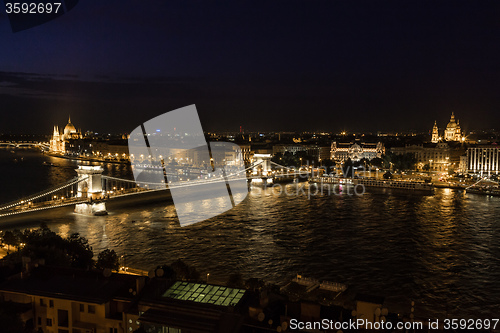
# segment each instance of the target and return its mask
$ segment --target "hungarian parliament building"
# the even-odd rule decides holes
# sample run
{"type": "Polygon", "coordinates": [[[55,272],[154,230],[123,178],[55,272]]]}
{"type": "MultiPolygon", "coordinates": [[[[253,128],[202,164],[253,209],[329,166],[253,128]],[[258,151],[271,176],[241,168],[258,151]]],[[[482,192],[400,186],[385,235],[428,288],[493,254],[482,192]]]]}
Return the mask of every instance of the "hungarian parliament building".
{"type": "Polygon", "coordinates": [[[74,139],[81,139],[82,137],[81,131],[77,130],[71,122],[71,118],[69,118],[68,123],[65,127],[62,133],[60,131],[58,126],[54,126],[52,137],[50,140],[50,146],[49,151],[52,153],[65,154],[67,149],[66,145],[67,145],[68,141],[74,139]]]}
{"type": "Polygon", "coordinates": [[[86,160],[120,162],[125,162],[129,161],[129,155],[126,137],[122,136],[119,138],[115,137],[97,137],[93,135],[89,136],[84,136],[81,130],[77,130],[70,118],[67,124],[61,132],[58,126],[54,126],[52,135],[50,139],[49,152],[54,155],[62,155],[79,159],[86,160]]]}

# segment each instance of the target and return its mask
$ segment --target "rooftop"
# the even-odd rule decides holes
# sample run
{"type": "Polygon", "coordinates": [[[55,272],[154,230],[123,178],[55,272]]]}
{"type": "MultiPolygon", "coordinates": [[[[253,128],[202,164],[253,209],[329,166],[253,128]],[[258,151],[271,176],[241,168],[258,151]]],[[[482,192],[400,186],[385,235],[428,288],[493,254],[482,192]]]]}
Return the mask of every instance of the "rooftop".
{"type": "Polygon", "coordinates": [[[245,289],[228,288],[228,287],[195,283],[184,282],[178,281],[167,290],[162,296],[165,297],[178,300],[191,301],[199,303],[204,303],[228,307],[237,305],[245,293],[245,289]]]}
{"type": "Polygon", "coordinates": [[[65,269],[46,266],[41,266],[33,270],[31,274],[25,277],[16,279],[12,279],[0,284],[0,291],[8,291],[33,295],[63,299],[69,299],[77,301],[101,304],[108,302],[114,297],[131,298],[134,296],[128,291],[131,289],[135,290],[137,277],[132,275],[120,274],[113,274],[106,278],[101,272],[93,271],[87,271],[75,269],[65,269]]]}

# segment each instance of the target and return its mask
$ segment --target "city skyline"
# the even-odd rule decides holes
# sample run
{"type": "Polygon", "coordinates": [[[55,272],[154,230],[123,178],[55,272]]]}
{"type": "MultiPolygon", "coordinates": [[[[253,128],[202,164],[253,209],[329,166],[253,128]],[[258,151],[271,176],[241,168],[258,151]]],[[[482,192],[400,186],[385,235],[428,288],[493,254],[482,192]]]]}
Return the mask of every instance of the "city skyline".
{"type": "MultiPolygon", "coordinates": [[[[322,128],[295,127],[291,128],[284,128],[264,126],[260,126],[248,128],[242,124],[238,125],[235,122],[227,127],[221,127],[213,128],[209,125],[212,123],[208,121],[209,126],[203,126],[205,133],[277,133],[309,133],[335,135],[354,135],[358,134],[367,135],[427,135],[432,138],[436,125],[439,132],[439,139],[445,140],[444,135],[446,131],[446,127],[449,122],[449,114],[442,113],[432,115],[435,120],[431,121],[429,119],[420,121],[423,125],[418,127],[402,124],[389,128],[389,126],[378,128],[374,127],[367,129],[361,126],[354,121],[341,126],[337,125],[327,126],[323,125],[322,128]]],[[[82,130],[82,134],[91,133],[102,135],[121,135],[130,133],[130,129],[126,130],[123,126],[103,126],[108,124],[93,125],[90,121],[88,117],[81,117],[81,113],[76,113],[78,122],[88,127],[79,126],[78,130],[82,130]]],[[[29,127],[13,125],[3,122],[4,127],[0,127],[0,134],[5,135],[21,135],[48,136],[46,129],[39,126],[29,127]]],[[[60,111],[56,113],[51,113],[51,118],[46,117],[43,113],[37,115],[39,120],[36,125],[48,123],[53,120],[49,125],[53,130],[54,126],[63,128],[65,123],[59,119],[73,117],[71,112],[60,111]]],[[[461,130],[461,135],[466,136],[473,133],[495,133],[499,130],[489,121],[491,126],[477,127],[473,127],[468,123],[463,122],[458,126],[461,130]]],[[[4,118],[10,118],[14,120],[12,116],[19,116],[6,113],[4,118]]],[[[460,116],[461,119],[468,119],[467,115],[460,116]]],[[[450,114],[456,114],[452,110],[450,114]]],[[[22,125],[26,125],[25,121],[22,125]]]]}

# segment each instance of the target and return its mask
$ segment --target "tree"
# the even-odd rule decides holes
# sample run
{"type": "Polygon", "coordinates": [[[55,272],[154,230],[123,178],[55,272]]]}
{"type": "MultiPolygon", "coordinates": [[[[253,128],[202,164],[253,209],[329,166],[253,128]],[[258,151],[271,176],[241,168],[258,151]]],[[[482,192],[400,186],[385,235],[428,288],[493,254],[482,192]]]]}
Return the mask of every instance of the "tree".
{"type": "Polygon", "coordinates": [[[393,176],[388,170],[383,176],[384,179],[392,179],[393,177],[393,176]]]}
{"type": "MultiPolygon", "coordinates": [[[[32,259],[44,259],[46,264],[61,267],[71,267],[89,269],[94,266],[93,255],[92,249],[85,238],[73,233],[69,238],[63,238],[44,225],[37,229],[26,230],[17,238],[21,238],[25,246],[14,254],[9,255],[5,258],[16,262],[20,262],[22,257],[28,257],[32,259]]],[[[13,236],[7,236],[8,238],[13,236]]]]}
{"type": "Polygon", "coordinates": [[[16,235],[13,231],[5,231],[2,238],[3,242],[3,243],[7,245],[9,250],[10,250],[10,246],[19,247],[20,241],[16,235]]]}
{"type": "Polygon", "coordinates": [[[87,239],[81,236],[77,233],[73,233],[67,240],[67,247],[69,258],[70,256],[71,267],[77,268],[88,269],[92,268],[94,266],[93,253],[92,248],[89,244],[87,239]]]}
{"type": "Polygon", "coordinates": [[[96,264],[96,268],[101,269],[103,270],[107,268],[113,270],[118,270],[119,266],[119,260],[118,256],[114,250],[105,249],[98,254],[98,258],[96,264]]]}
{"type": "Polygon", "coordinates": [[[276,153],[272,158],[271,161],[283,166],[288,167],[296,167],[300,164],[300,160],[292,153],[288,151],[287,150],[284,154],[280,153],[276,153]]]}
{"type": "Polygon", "coordinates": [[[282,161],[283,157],[283,154],[279,152],[275,154],[271,159],[272,162],[279,164],[283,164],[284,162],[282,161]]]}
{"type": "Polygon", "coordinates": [[[374,158],[369,162],[371,166],[378,168],[384,168],[384,159],[377,157],[375,158],[374,158]]]}
{"type": "Polygon", "coordinates": [[[307,153],[307,151],[297,151],[295,154],[299,161],[299,166],[302,165],[306,166],[307,165],[313,166],[316,164],[317,158],[307,153]]]}
{"type": "Polygon", "coordinates": [[[344,163],[342,166],[342,168],[343,176],[346,178],[352,178],[354,175],[354,165],[351,159],[349,157],[344,163]]]}
{"type": "Polygon", "coordinates": [[[397,154],[389,153],[383,156],[384,164],[383,162],[385,168],[392,166],[394,170],[399,170],[403,171],[410,170],[415,170],[417,161],[415,154],[411,153],[397,154]]]}
{"type": "Polygon", "coordinates": [[[68,267],[71,265],[67,250],[67,241],[48,228],[42,226],[40,229],[25,230],[23,234],[23,242],[26,244],[20,252],[21,256],[29,257],[32,259],[44,259],[47,265],[50,265],[64,267],[68,267]]]}
{"type": "Polygon", "coordinates": [[[283,153],[276,153],[271,160],[272,161],[280,165],[287,167],[293,167],[298,168],[302,165],[315,165],[316,159],[305,151],[298,151],[294,153],[287,151],[283,153]]]}
{"type": "Polygon", "coordinates": [[[321,161],[321,163],[320,167],[324,168],[325,172],[326,173],[330,174],[334,172],[334,169],[335,163],[333,160],[329,159],[325,159],[321,161]]]}

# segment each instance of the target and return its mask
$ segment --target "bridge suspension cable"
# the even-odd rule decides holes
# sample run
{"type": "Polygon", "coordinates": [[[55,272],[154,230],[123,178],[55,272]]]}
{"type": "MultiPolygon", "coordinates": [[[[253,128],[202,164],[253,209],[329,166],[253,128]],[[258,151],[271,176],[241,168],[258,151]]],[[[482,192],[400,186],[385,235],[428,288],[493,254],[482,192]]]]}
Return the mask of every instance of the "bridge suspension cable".
{"type": "Polygon", "coordinates": [[[88,179],[88,177],[79,178],[75,177],[69,181],[65,184],[56,186],[52,188],[29,196],[25,198],[14,201],[0,206],[0,211],[12,208],[16,206],[24,204],[28,202],[32,202],[36,200],[47,196],[60,191],[64,189],[77,184],[88,179]]]}
{"type": "MultiPolygon", "coordinates": [[[[138,181],[128,179],[124,179],[105,175],[103,175],[102,178],[105,179],[130,183],[140,184],[155,185],[165,185],[165,183],[164,182],[158,183],[154,182],[138,181]]],[[[250,166],[243,170],[241,170],[237,172],[226,175],[228,177],[230,177],[244,173],[258,165],[264,162],[262,161],[256,163],[252,163],[250,166]]]]}
{"type": "MultiPolygon", "coordinates": [[[[480,179],[480,180],[473,184],[467,187],[466,186],[466,190],[467,190],[475,186],[481,182],[485,180],[484,179],[480,179]]],[[[492,181],[491,182],[498,184],[496,185],[500,184],[500,182],[496,182],[492,181]]]]}

